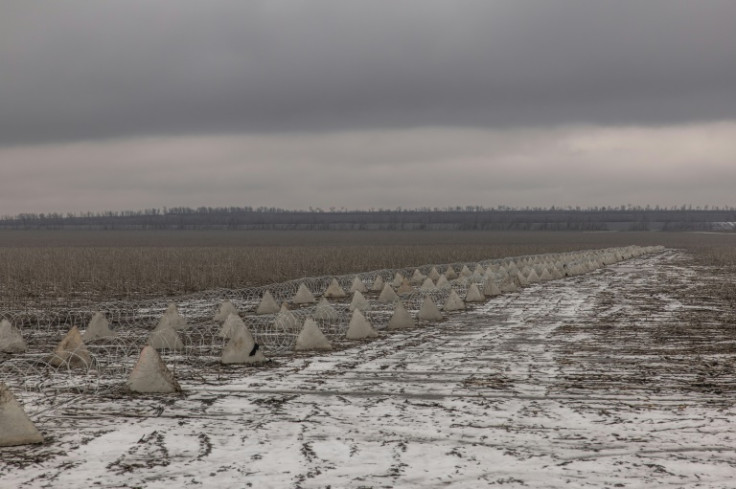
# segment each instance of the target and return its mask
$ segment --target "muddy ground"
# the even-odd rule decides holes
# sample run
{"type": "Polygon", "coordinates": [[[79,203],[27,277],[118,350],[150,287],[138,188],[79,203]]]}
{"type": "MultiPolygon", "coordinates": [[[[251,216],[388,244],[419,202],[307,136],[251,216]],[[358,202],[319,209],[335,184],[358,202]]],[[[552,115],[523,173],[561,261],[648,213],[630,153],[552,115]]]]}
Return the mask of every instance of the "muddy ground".
{"type": "Polygon", "coordinates": [[[45,445],[0,449],[0,488],[81,487],[274,487],[331,488],[445,487],[695,487],[714,488],[733,487],[736,476],[736,357],[736,317],[728,296],[719,293],[731,279],[714,269],[696,267],[684,252],[669,250],[663,254],[632,260],[582,276],[536,285],[407,333],[382,332],[379,339],[328,354],[276,357],[267,368],[222,369],[199,364],[182,374],[183,396],[128,396],[113,388],[93,394],[70,392],[52,400],[29,390],[18,395],[46,439],[45,445]]]}

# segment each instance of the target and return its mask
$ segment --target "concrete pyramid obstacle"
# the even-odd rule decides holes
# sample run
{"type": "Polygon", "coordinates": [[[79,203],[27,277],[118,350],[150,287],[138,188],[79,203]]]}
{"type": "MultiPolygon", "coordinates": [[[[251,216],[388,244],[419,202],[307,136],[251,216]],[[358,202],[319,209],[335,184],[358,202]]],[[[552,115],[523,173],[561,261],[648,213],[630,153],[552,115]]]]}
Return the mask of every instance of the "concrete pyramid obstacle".
{"type": "Polygon", "coordinates": [[[416,325],[414,321],[410,314],[401,302],[397,302],[392,316],[388,324],[388,329],[394,330],[401,329],[407,329],[412,328],[416,325]]]}
{"type": "Polygon", "coordinates": [[[498,284],[506,280],[508,280],[509,276],[505,268],[501,267],[495,272],[491,272],[486,275],[486,277],[492,280],[498,284]]]}
{"type": "Polygon", "coordinates": [[[154,347],[149,345],[144,347],[126,383],[129,390],[140,393],[169,393],[180,392],[181,388],[171,372],[166,366],[158,353],[154,347]]]}
{"type": "Polygon", "coordinates": [[[78,329],[75,325],[60,342],[49,360],[49,364],[56,367],[65,366],[69,368],[89,368],[92,364],[92,360],[88,350],[83,341],[78,329]]]}
{"type": "Polygon", "coordinates": [[[109,323],[104,314],[100,312],[96,312],[91,319],[83,336],[82,337],[83,341],[88,342],[98,339],[111,337],[116,334],[109,328],[109,323]]]}
{"type": "Polygon", "coordinates": [[[553,276],[547,268],[545,268],[542,272],[539,278],[540,281],[545,282],[552,280],[553,280],[553,276]]]}
{"type": "Polygon", "coordinates": [[[480,291],[477,285],[473,283],[468,288],[466,293],[465,302],[485,302],[485,297],[480,291]]]}
{"type": "Polygon", "coordinates": [[[337,279],[333,278],[330,284],[324,292],[323,296],[327,298],[343,298],[347,296],[346,292],[342,288],[338,283],[337,279]]]}
{"type": "Polygon", "coordinates": [[[8,320],[4,319],[0,323],[0,352],[9,353],[21,353],[26,351],[27,346],[19,330],[12,325],[8,320]]]}
{"type": "Polygon", "coordinates": [[[456,278],[457,278],[457,274],[452,266],[450,264],[444,274],[444,275],[448,280],[452,280],[456,278]]]}
{"type": "Polygon", "coordinates": [[[271,291],[266,290],[263,295],[256,310],[256,314],[259,315],[273,314],[278,313],[280,308],[278,304],[270,292],[271,291]]]}
{"type": "MultiPolygon", "coordinates": [[[[180,351],[184,350],[184,345],[177,332],[172,328],[167,326],[159,329],[155,329],[149,336],[146,344],[157,350],[161,350],[165,349],[175,351],[180,351]]],[[[223,331],[225,327],[223,324],[223,331]]]]}
{"type": "Polygon", "coordinates": [[[219,333],[219,336],[227,339],[232,337],[238,327],[245,323],[243,323],[241,317],[236,313],[230,313],[227,317],[223,323],[219,333]]]}
{"type": "Polygon", "coordinates": [[[246,326],[242,319],[239,315],[235,313],[231,313],[226,319],[223,324],[219,334],[220,337],[228,339],[233,337],[237,332],[240,328],[246,328],[246,326]]]}
{"type": "Polygon", "coordinates": [[[384,286],[384,281],[383,279],[379,274],[375,279],[370,289],[371,291],[376,292],[380,292],[383,290],[384,286]]]}
{"type": "Polygon", "coordinates": [[[250,331],[238,316],[232,315],[228,317],[228,321],[232,320],[236,323],[233,328],[233,333],[230,339],[223,349],[221,359],[221,363],[226,364],[248,364],[259,363],[267,361],[259,346],[255,341],[250,331]]]}
{"type": "Polygon", "coordinates": [[[527,279],[520,270],[519,272],[512,276],[517,280],[520,286],[524,287],[529,285],[529,281],[527,279]]]}
{"type": "Polygon", "coordinates": [[[443,318],[441,313],[434,302],[430,296],[426,296],[423,302],[417,315],[417,319],[424,321],[441,321],[443,318]]]}
{"type": "Polygon", "coordinates": [[[405,278],[401,273],[397,272],[396,272],[392,282],[391,281],[391,285],[395,288],[396,288],[400,287],[405,280],[405,278]]]}
{"type": "Polygon", "coordinates": [[[361,311],[367,311],[370,307],[370,303],[359,291],[355,291],[349,308],[350,311],[353,311],[357,309],[361,311]]]}
{"type": "Polygon", "coordinates": [[[477,264],[473,271],[473,275],[475,275],[482,276],[484,273],[485,272],[482,266],[483,265],[477,264]]]}
{"type": "Polygon", "coordinates": [[[298,336],[294,347],[295,351],[328,350],[332,349],[331,343],[322,332],[316,322],[311,318],[307,318],[303,327],[298,336]]]}
{"type": "Polygon", "coordinates": [[[420,288],[423,291],[432,291],[436,290],[436,288],[435,284],[432,280],[431,278],[427,277],[423,282],[420,288]]]}
{"type": "Polygon", "coordinates": [[[451,291],[443,306],[443,310],[448,312],[461,310],[465,310],[465,304],[455,291],[456,290],[451,290],[451,291]]]}
{"type": "Polygon", "coordinates": [[[432,268],[430,271],[427,276],[434,281],[437,281],[440,277],[440,275],[436,268],[437,267],[432,267],[432,268]]]}
{"type": "Polygon", "coordinates": [[[419,269],[415,269],[412,276],[410,280],[411,283],[417,285],[422,284],[422,283],[426,277],[421,273],[419,269]]]}
{"type": "Polygon", "coordinates": [[[361,279],[356,275],[353,280],[351,286],[350,290],[351,292],[355,292],[357,291],[362,293],[366,293],[368,290],[367,288],[361,279]]]}
{"type": "Polygon", "coordinates": [[[170,315],[171,326],[176,330],[180,330],[187,329],[189,325],[184,317],[179,313],[177,305],[174,303],[170,303],[167,308],[166,314],[170,315]]]}
{"type": "Polygon", "coordinates": [[[316,307],[313,315],[314,319],[330,322],[331,321],[336,321],[340,318],[338,313],[327,300],[323,296],[320,300],[316,307]]]}
{"type": "Polygon", "coordinates": [[[453,283],[458,285],[467,287],[472,281],[470,277],[464,276],[459,276],[458,278],[453,281],[453,283]]]}
{"type": "Polygon", "coordinates": [[[440,289],[441,288],[445,288],[450,287],[450,283],[445,275],[440,275],[440,276],[436,283],[436,288],[440,289]]]}
{"type": "Polygon", "coordinates": [[[5,447],[32,444],[43,443],[43,437],[29,418],[10,390],[5,383],[0,382],[0,447],[5,447]]]}
{"type": "Polygon", "coordinates": [[[300,324],[298,320],[294,314],[290,311],[285,302],[281,308],[277,315],[274,321],[274,325],[278,330],[285,331],[296,331],[300,329],[300,324]]]}
{"type": "Polygon", "coordinates": [[[298,305],[307,304],[311,304],[317,302],[314,296],[307,286],[302,282],[292,300],[293,303],[298,305]]]}
{"type": "Polygon", "coordinates": [[[484,279],[483,275],[479,275],[474,273],[469,279],[470,283],[482,283],[482,282],[484,279]]]}
{"type": "Polygon", "coordinates": [[[167,309],[154,330],[169,328],[175,330],[180,330],[188,328],[188,324],[184,318],[180,315],[176,304],[170,303],[167,308],[167,309]]]}
{"type": "Polygon", "coordinates": [[[413,292],[414,290],[407,279],[403,279],[402,283],[398,288],[396,292],[401,295],[405,294],[409,294],[413,292]]]}
{"type": "Polygon", "coordinates": [[[221,324],[225,321],[230,314],[238,314],[238,311],[228,298],[221,303],[218,311],[213,318],[214,321],[221,324]]]}
{"type": "Polygon", "coordinates": [[[494,280],[488,277],[484,282],[483,287],[483,292],[486,297],[495,297],[501,295],[502,293],[500,289],[494,280]]]}
{"type": "Polygon", "coordinates": [[[460,272],[460,276],[467,277],[468,277],[472,276],[472,272],[470,270],[467,266],[468,265],[463,265],[463,266],[460,272]]]}
{"type": "Polygon", "coordinates": [[[487,277],[493,277],[497,279],[500,279],[509,275],[506,268],[500,265],[492,265],[488,267],[484,276],[487,277]]]}
{"type": "Polygon", "coordinates": [[[386,283],[383,288],[377,300],[382,303],[391,303],[397,301],[399,298],[395,291],[393,289],[390,284],[386,283]]]}
{"type": "Polygon", "coordinates": [[[378,336],[378,334],[367,319],[363,315],[357,308],[353,313],[348,329],[346,333],[346,338],[352,340],[358,340],[378,336]]]}
{"type": "Polygon", "coordinates": [[[535,283],[540,281],[540,279],[538,275],[534,269],[532,269],[529,273],[527,277],[527,281],[530,283],[535,283]]]}

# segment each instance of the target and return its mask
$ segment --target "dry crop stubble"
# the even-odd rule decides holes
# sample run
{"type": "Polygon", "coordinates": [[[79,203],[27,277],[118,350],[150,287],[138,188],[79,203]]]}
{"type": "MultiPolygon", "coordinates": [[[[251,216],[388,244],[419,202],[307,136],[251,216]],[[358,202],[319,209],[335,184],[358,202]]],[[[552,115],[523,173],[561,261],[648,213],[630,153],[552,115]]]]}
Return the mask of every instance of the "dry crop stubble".
{"type": "Polygon", "coordinates": [[[662,244],[672,247],[690,247],[706,260],[733,265],[736,259],[732,244],[736,242],[736,236],[676,233],[458,232],[415,231],[411,232],[217,231],[1,231],[0,236],[0,305],[9,308],[51,304],[80,305],[115,299],[136,299],[176,295],[212,289],[253,287],[309,276],[336,275],[388,268],[399,268],[434,263],[469,262],[493,258],[637,244],[642,245],[662,244]]]}

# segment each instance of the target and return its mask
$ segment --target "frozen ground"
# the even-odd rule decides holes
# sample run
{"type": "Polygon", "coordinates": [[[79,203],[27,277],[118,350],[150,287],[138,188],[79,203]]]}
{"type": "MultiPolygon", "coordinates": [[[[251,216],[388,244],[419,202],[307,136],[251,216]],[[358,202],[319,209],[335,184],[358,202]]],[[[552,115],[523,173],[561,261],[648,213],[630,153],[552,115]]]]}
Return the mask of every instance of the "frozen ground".
{"type": "Polygon", "coordinates": [[[695,269],[681,253],[671,252],[627,262],[584,276],[530,287],[517,294],[505,295],[469,312],[450,316],[446,322],[403,333],[382,333],[378,340],[330,354],[277,358],[270,367],[228,371],[203,368],[200,376],[188,374],[183,396],[78,395],[46,407],[27,392],[19,396],[48,441],[45,445],[0,450],[0,488],[81,487],[353,488],[416,487],[630,487],[735,487],[736,481],[736,442],[733,314],[709,292],[716,282],[708,271],[695,269]]]}

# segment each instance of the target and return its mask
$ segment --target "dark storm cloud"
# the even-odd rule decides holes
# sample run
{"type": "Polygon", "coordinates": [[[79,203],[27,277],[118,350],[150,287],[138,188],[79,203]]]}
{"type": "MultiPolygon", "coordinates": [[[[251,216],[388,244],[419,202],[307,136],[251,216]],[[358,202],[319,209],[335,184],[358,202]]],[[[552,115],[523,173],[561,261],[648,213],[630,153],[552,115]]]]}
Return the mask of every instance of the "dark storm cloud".
{"type": "Polygon", "coordinates": [[[365,1],[201,1],[33,2],[21,0],[0,4],[0,144],[11,144],[167,134],[310,131],[448,126],[504,127],[580,123],[609,124],[673,124],[736,118],[736,65],[734,61],[736,1],[635,1],[365,1]]]}

